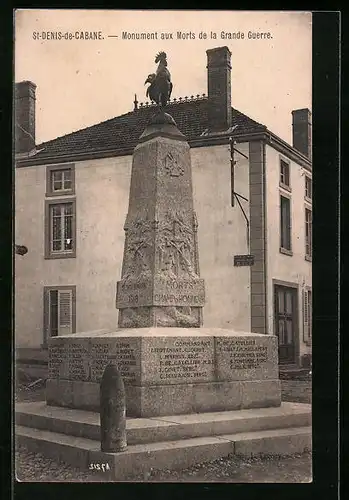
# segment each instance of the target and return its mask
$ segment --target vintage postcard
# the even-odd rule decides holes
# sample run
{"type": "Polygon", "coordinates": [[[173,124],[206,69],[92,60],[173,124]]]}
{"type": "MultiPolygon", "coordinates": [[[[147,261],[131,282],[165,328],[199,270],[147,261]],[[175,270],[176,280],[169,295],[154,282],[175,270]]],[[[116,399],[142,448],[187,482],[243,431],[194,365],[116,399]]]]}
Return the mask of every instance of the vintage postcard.
{"type": "Polygon", "coordinates": [[[16,477],[18,481],[103,482],[174,482],[288,483],[312,481],[311,381],[312,377],[312,20],[311,12],[236,11],[18,10],[14,11],[15,39],[14,103],[15,225],[15,405],[16,477]]]}

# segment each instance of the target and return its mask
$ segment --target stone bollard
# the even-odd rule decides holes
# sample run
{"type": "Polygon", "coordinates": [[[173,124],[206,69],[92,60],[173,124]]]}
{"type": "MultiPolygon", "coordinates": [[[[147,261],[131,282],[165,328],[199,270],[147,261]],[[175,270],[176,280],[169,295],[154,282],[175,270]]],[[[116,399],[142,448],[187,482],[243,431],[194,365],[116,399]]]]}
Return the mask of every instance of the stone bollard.
{"type": "Polygon", "coordinates": [[[123,381],[120,373],[114,364],[110,364],[105,368],[100,385],[100,418],[101,440],[101,451],[106,452],[119,452],[125,450],[127,446],[126,435],[126,413],[125,390],[123,381]]]}

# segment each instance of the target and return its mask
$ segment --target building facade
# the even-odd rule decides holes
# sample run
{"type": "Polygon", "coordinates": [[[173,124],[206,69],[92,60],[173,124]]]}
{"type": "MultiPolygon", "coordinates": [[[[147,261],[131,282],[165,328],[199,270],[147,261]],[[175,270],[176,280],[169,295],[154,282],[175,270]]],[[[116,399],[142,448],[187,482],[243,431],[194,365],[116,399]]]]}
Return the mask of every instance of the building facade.
{"type": "MultiPolygon", "coordinates": [[[[307,361],[311,352],[311,185],[311,123],[309,109],[293,110],[293,146],[289,145],[265,127],[231,106],[231,55],[227,46],[207,51],[208,95],[172,100],[167,108],[191,146],[194,200],[198,221],[200,273],[205,280],[207,302],[204,308],[204,326],[276,334],[279,339],[280,365],[300,366],[307,361]],[[237,265],[236,256],[253,255],[253,265],[237,265]]],[[[16,256],[15,271],[15,335],[18,359],[24,363],[46,361],[48,337],[68,333],[117,328],[118,312],[115,306],[116,282],[120,278],[124,243],[124,220],[127,212],[133,147],[154,111],[154,106],[139,104],[135,98],[133,110],[126,114],[39,145],[35,145],[35,83],[21,82],[16,85],[15,239],[26,245],[28,252],[24,257],[16,256]]]]}

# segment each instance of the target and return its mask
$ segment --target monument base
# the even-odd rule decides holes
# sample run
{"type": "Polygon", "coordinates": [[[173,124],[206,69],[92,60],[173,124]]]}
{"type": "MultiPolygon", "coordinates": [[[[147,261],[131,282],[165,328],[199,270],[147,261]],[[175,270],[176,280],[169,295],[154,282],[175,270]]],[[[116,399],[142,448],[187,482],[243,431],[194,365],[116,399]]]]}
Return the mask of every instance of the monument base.
{"type": "MultiPolygon", "coordinates": [[[[147,417],[236,410],[280,406],[281,390],[279,380],[269,380],[265,381],[219,382],[188,384],[142,386],[126,386],[126,413],[128,417],[147,417]]],[[[99,412],[100,388],[98,383],[90,382],[74,382],[66,380],[48,380],[46,388],[47,392],[47,405],[56,406],[99,412]]]]}
{"type": "Polygon", "coordinates": [[[111,362],[117,365],[125,382],[127,414],[133,417],[146,417],[278,406],[282,403],[278,370],[277,338],[273,336],[219,329],[199,328],[136,328],[112,332],[90,332],[52,338],[49,343],[49,375],[46,388],[47,405],[99,411],[99,384],[105,367],[111,362]]]}

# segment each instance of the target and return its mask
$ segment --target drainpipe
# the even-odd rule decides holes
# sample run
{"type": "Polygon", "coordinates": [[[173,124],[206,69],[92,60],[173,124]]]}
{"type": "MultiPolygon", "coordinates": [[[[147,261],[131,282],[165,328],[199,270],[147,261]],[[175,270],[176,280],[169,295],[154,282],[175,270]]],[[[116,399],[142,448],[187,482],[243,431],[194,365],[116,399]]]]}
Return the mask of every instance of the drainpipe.
{"type": "Polygon", "coordinates": [[[262,164],[263,186],[263,214],[264,226],[263,230],[264,234],[264,283],[265,305],[265,333],[267,334],[269,333],[268,328],[268,283],[267,278],[268,280],[268,257],[267,253],[268,249],[267,242],[267,199],[266,176],[266,143],[264,139],[262,142],[262,164]]]}

